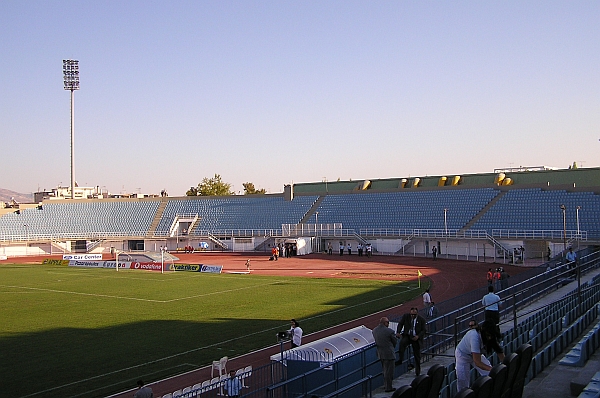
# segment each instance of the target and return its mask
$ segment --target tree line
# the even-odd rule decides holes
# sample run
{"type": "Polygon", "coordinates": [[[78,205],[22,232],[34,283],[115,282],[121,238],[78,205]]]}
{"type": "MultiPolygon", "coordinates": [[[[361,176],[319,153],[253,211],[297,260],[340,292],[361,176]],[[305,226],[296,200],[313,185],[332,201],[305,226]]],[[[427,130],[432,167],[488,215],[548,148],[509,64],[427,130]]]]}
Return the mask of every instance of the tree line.
{"type": "MultiPolygon", "coordinates": [[[[212,178],[205,177],[196,187],[191,187],[186,193],[187,196],[222,196],[233,195],[236,193],[231,189],[232,185],[223,181],[219,174],[215,174],[212,178]]],[[[252,182],[247,182],[243,183],[244,195],[266,194],[266,190],[263,188],[257,190],[252,182]]]]}

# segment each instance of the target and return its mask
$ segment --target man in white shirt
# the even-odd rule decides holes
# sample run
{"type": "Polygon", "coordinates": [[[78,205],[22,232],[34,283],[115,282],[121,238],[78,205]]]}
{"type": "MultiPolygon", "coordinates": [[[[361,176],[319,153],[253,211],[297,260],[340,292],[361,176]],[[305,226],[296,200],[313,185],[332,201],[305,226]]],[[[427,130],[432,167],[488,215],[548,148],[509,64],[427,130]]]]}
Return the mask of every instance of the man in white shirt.
{"type": "Polygon", "coordinates": [[[429,292],[429,288],[427,289],[426,289],[424,294],[423,295],[423,300],[424,308],[427,309],[431,306],[431,297],[429,292]]]}

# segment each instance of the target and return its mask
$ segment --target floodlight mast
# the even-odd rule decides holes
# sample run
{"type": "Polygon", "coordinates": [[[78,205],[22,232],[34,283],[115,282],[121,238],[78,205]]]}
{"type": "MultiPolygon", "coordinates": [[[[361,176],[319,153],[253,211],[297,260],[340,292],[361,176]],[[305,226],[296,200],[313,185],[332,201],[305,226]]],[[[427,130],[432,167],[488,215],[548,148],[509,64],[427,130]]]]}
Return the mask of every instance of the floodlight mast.
{"type": "Polygon", "coordinates": [[[79,67],[78,60],[63,60],[64,90],[71,90],[71,187],[70,185],[71,193],[71,199],[74,199],[75,178],[74,173],[74,91],[79,89],[79,67]]]}

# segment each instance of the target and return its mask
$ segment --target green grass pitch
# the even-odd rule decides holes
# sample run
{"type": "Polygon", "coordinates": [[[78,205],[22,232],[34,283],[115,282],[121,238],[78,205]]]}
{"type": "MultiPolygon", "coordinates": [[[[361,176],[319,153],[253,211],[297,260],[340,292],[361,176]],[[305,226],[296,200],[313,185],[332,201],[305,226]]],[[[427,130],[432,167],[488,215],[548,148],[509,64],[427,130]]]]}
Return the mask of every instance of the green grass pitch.
{"type": "Polygon", "coordinates": [[[276,331],[289,329],[289,319],[297,318],[307,334],[397,305],[421,294],[415,282],[279,277],[236,274],[210,274],[191,272],[172,272],[163,274],[146,271],[120,271],[101,269],[83,269],[60,266],[1,264],[0,269],[0,368],[3,396],[26,397],[91,397],[104,396],[131,388],[140,376],[149,382],[205,366],[224,355],[232,357],[275,344],[276,331]]]}

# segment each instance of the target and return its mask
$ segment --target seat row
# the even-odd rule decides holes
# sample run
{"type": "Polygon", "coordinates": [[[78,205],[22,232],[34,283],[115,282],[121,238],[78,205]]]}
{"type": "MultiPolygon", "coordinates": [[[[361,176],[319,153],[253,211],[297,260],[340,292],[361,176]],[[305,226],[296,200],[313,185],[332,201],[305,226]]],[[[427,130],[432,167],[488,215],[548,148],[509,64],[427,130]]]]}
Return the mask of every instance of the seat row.
{"type": "Polygon", "coordinates": [[[430,368],[427,375],[417,376],[410,385],[404,386],[395,391],[391,398],[448,398],[452,397],[459,398],[501,398],[521,396],[525,383],[525,377],[533,356],[533,350],[530,344],[524,344],[517,349],[515,353],[506,356],[503,362],[494,365],[488,376],[477,377],[476,369],[472,369],[471,374],[472,380],[471,387],[460,391],[456,391],[457,380],[456,380],[454,367],[450,365],[446,368],[441,365],[435,365],[430,368]],[[444,384],[444,373],[450,371],[444,384]]]}
{"type": "MultiPolygon", "coordinates": [[[[172,393],[169,393],[156,398],[188,398],[197,397],[207,393],[213,390],[217,390],[216,395],[223,396],[224,392],[223,390],[225,383],[229,376],[226,374],[215,377],[211,379],[177,390],[172,393]]],[[[250,365],[236,371],[236,377],[240,379],[243,388],[249,388],[248,380],[252,373],[252,366],[250,365]]]]}

